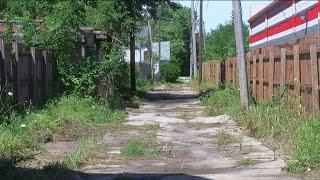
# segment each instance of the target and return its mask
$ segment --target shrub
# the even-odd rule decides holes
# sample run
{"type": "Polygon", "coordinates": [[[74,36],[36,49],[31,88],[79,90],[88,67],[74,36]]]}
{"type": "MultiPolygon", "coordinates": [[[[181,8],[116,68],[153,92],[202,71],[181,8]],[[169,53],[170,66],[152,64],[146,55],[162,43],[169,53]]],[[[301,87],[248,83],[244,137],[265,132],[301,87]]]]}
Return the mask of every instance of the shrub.
{"type": "Polygon", "coordinates": [[[166,64],[162,64],[160,67],[160,71],[161,79],[167,82],[177,82],[175,81],[179,78],[181,71],[179,65],[178,65],[174,63],[168,63],[166,64]]]}

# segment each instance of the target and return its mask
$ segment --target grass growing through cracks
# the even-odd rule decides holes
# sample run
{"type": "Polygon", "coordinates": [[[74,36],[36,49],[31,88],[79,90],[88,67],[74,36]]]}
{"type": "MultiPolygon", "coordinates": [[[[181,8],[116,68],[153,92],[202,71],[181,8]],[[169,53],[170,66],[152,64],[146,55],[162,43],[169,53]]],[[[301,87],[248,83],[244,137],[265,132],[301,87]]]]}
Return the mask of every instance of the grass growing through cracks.
{"type": "MultiPolygon", "coordinates": [[[[265,139],[270,139],[265,142],[271,142],[274,144],[280,144],[280,147],[284,148],[286,151],[292,158],[288,164],[286,169],[292,172],[297,172],[311,168],[316,168],[320,167],[320,115],[312,116],[302,107],[299,101],[285,93],[282,97],[273,97],[273,99],[269,101],[263,101],[256,105],[253,102],[247,112],[243,112],[241,107],[240,100],[239,91],[228,87],[224,89],[218,89],[201,98],[202,102],[208,107],[210,113],[215,115],[227,113],[231,115],[243,126],[250,132],[252,136],[265,139]]],[[[274,148],[279,146],[270,145],[276,151],[274,148]]]]}
{"type": "Polygon", "coordinates": [[[126,143],[121,152],[124,156],[133,158],[134,157],[139,157],[143,156],[152,157],[156,157],[160,155],[161,150],[160,146],[154,148],[155,146],[151,144],[150,140],[143,138],[134,138],[136,139],[131,139],[128,141],[126,143]]]}
{"type": "Polygon", "coordinates": [[[223,130],[221,130],[221,132],[220,130],[216,136],[217,139],[216,140],[217,145],[220,147],[226,146],[227,145],[233,142],[233,138],[230,134],[223,130]]]}

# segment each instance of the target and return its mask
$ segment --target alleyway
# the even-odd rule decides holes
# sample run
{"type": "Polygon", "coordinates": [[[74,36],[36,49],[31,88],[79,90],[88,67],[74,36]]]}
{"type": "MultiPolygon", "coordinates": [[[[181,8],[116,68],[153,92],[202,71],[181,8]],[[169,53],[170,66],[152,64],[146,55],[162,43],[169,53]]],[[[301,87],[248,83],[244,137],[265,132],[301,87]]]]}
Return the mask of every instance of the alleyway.
{"type": "Polygon", "coordinates": [[[296,179],[281,170],[285,165],[284,161],[278,157],[274,155],[273,151],[264,146],[258,141],[252,138],[241,135],[240,129],[230,117],[226,115],[211,117],[204,117],[204,108],[197,97],[197,92],[185,84],[179,84],[168,87],[162,86],[154,89],[149,95],[150,101],[143,102],[139,109],[128,109],[128,116],[124,122],[124,128],[107,133],[103,139],[103,145],[108,152],[108,157],[105,161],[100,159],[92,159],[90,164],[82,168],[83,172],[90,174],[90,179],[105,179],[107,174],[115,174],[107,176],[111,179],[115,178],[142,179],[252,179],[296,179]],[[155,156],[126,158],[122,155],[121,150],[127,140],[135,138],[142,138],[147,139],[153,143],[152,148],[157,149],[159,146],[160,152],[155,156]]]}

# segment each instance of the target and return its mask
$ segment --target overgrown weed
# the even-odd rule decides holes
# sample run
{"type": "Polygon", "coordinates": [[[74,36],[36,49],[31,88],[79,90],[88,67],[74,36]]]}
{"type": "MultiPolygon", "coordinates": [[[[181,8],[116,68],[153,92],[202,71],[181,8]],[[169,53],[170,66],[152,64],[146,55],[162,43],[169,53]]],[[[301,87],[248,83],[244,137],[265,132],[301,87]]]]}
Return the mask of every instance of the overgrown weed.
{"type": "MultiPolygon", "coordinates": [[[[10,124],[0,124],[0,156],[5,159],[10,159],[13,157],[18,156],[27,157],[37,151],[41,150],[39,143],[54,141],[56,137],[66,135],[70,136],[75,135],[80,131],[85,131],[94,129],[100,125],[117,123],[122,121],[125,115],[123,111],[117,110],[113,110],[101,104],[96,103],[93,98],[85,97],[81,97],[74,95],[67,96],[63,96],[58,99],[52,100],[45,105],[43,109],[31,111],[21,115],[13,113],[10,118],[11,122],[10,124]]],[[[82,153],[78,154],[70,155],[69,159],[76,162],[82,153]]],[[[72,166],[77,163],[70,163],[70,166],[72,166]]]]}
{"type": "Polygon", "coordinates": [[[247,129],[250,134],[249,135],[259,138],[267,139],[268,142],[272,142],[271,147],[275,151],[282,146],[293,159],[288,164],[286,169],[293,172],[298,172],[307,168],[316,168],[320,166],[320,140],[319,136],[320,132],[320,115],[312,116],[301,106],[300,101],[289,95],[284,91],[278,96],[273,97],[270,101],[263,101],[258,104],[252,102],[248,111],[242,111],[240,100],[239,91],[229,87],[211,92],[208,96],[205,96],[201,99],[203,104],[207,106],[209,112],[215,115],[227,113],[231,115],[242,125],[247,129]]]}

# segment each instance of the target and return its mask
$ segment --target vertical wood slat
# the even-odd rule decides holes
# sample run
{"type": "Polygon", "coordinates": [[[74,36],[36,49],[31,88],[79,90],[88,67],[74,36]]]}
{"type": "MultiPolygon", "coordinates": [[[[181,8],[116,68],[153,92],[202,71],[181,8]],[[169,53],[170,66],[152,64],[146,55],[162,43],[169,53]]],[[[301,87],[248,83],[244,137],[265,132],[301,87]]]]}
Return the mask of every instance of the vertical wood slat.
{"type": "Polygon", "coordinates": [[[272,49],[269,54],[269,98],[271,99],[273,95],[274,85],[274,49],[272,49]]]}
{"type": "Polygon", "coordinates": [[[317,49],[316,45],[312,44],[310,45],[310,49],[311,67],[311,74],[312,90],[312,94],[313,110],[315,113],[318,109],[319,111],[319,88],[318,67],[317,50],[317,49]]]}
{"type": "Polygon", "coordinates": [[[253,72],[252,78],[253,82],[252,86],[253,96],[255,98],[257,98],[256,93],[256,79],[257,75],[256,68],[256,54],[255,54],[251,57],[253,57],[253,70],[252,68],[253,72]]]}
{"type": "Polygon", "coordinates": [[[263,87],[263,79],[264,81],[263,73],[264,75],[263,70],[263,57],[261,53],[259,56],[259,87],[258,98],[259,100],[263,100],[264,96],[263,87]]]}
{"type": "Polygon", "coordinates": [[[231,61],[227,60],[226,67],[226,74],[227,78],[226,76],[227,81],[227,85],[230,85],[230,62],[231,61]]]}
{"type": "Polygon", "coordinates": [[[6,83],[5,62],[5,56],[4,52],[5,54],[4,50],[5,48],[4,41],[0,39],[0,92],[3,89],[6,83]]]}
{"type": "Polygon", "coordinates": [[[294,45],[293,47],[294,63],[294,93],[297,98],[300,98],[300,92],[301,94],[300,89],[301,84],[300,75],[300,67],[299,50],[299,45],[294,45]]]}
{"type": "Polygon", "coordinates": [[[280,82],[283,87],[285,85],[285,81],[286,77],[285,78],[286,71],[285,73],[286,69],[286,48],[281,48],[281,71],[280,82]]]}
{"type": "Polygon", "coordinates": [[[21,49],[18,43],[19,42],[13,42],[12,44],[13,54],[14,52],[14,57],[11,61],[11,72],[12,84],[11,91],[13,94],[12,99],[14,104],[19,102],[19,79],[20,81],[19,74],[19,54],[20,50],[18,49],[21,49]]]}

